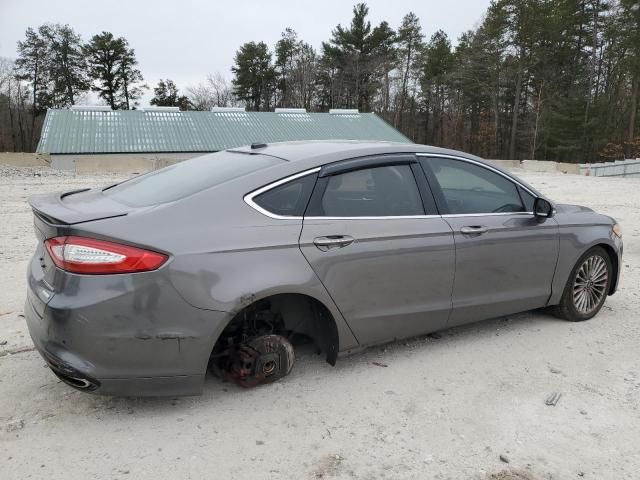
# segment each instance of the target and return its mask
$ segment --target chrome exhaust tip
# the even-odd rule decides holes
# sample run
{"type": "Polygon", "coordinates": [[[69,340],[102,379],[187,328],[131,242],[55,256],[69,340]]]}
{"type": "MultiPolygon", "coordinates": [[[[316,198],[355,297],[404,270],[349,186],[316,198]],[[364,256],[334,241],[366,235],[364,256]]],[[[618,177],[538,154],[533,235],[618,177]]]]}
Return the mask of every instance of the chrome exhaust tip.
{"type": "Polygon", "coordinates": [[[94,383],[87,379],[73,376],[59,372],[54,369],[51,369],[54,373],[61,381],[70,386],[79,390],[85,390],[90,391],[94,390],[98,388],[99,384],[94,383]]]}
{"type": "Polygon", "coordinates": [[[72,384],[72,386],[73,386],[80,389],[85,389],[91,387],[91,383],[87,380],[81,378],[71,377],[70,376],[66,378],[67,382],[72,384]]]}

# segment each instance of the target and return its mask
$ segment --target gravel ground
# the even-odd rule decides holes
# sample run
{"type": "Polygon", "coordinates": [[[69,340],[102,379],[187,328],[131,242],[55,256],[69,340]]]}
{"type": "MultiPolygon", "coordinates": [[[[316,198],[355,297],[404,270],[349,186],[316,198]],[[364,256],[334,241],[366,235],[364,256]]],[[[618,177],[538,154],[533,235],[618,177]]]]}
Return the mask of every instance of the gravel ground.
{"type": "Polygon", "coordinates": [[[556,174],[521,173],[524,178],[557,201],[587,205],[617,218],[624,226],[625,251],[621,287],[593,321],[576,324],[561,321],[536,311],[449,330],[433,336],[392,344],[340,360],[334,369],[309,352],[301,355],[291,375],[279,383],[247,391],[209,377],[202,397],[173,399],[124,399],[94,396],[78,392],[57,381],[31,346],[22,312],[26,266],[35,244],[27,198],[31,193],[112,184],[118,175],[76,175],[44,169],[0,168],[0,479],[109,479],[120,478],[151,479],[223,478],[240,479],[512,479],[638,479],[640,474],[640,332],[637,312],[640,300],[640,179],[593,178],[556,174]],[[553,392],[563,393],[556,406],[545,406],[545,399],[553,392]]]}

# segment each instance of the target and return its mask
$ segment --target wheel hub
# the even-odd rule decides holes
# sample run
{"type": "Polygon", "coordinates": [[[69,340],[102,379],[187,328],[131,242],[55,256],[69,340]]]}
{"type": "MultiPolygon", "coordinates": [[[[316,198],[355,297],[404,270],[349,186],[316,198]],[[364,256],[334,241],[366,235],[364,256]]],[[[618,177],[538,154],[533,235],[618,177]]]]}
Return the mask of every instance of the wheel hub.
{"type": "Polygon", "coordinates": [[[293,347],[287,339],[279,335],[263,335],[236,346],[229,354],[229,360],[224,371],[225,377],[244,387],[250,387],[265,383],[271,383],[289,374],[293,366],[295,358],[293,347]]]}

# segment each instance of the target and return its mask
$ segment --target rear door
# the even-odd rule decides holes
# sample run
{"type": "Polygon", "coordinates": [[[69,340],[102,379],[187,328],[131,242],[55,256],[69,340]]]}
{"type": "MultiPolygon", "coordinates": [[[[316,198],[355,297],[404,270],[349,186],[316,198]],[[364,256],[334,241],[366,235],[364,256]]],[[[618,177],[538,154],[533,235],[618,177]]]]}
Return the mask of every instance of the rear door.
{"type": "Polygon", "coordinates": [[[451,228],[436,212],[435,203],[414,155],[402,154],[350,160],[322,167],[304,219],[300,242],[302,252],[331,295],[361,344],[370,344],[417,335],[445,327],[451,307],[455,254],[451,228]]]}
{"type": "Polygon", "coordinates": [[[534,198],[533,193],[500,172],[478,162],[440,156],[421,156],[420,159],[443,217],[453,229],[456,247],[456,272],[453,293],[453,305],[449,327],[482,319],[500,316],[544,306],[549,298],[559,249],[558,226],[554,219],[539,220],[532,214],[534,198]]]}

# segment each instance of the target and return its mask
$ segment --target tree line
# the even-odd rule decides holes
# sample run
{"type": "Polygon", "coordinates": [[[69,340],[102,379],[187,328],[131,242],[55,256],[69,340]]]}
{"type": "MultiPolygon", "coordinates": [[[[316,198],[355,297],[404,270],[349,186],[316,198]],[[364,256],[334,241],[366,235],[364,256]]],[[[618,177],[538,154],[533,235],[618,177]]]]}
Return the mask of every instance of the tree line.
{"type": "Polygon", "coordinates": [[[459,149],[489,158],[536,159],[576,162],[640,156],[639,116],[640,60],[640,0],[492,0],[478,28],[463,33],[454,45],[446,32],[439,30],[426,39],[419,18],[410,11],[394,30],[386,21],[374,26],[367,19],[369,10],[365,3],[356,5],[349,26],[337,25],[318,51],[298,37],[294,30],[286,29],[272,50],[263,42],[250,42],[241,46],[234,59],[233,95],[253,110],[267,110],[273,107],[302,107],[320,112],[332,108],[352,108],[376,112],[415,142],[459,149]]]}
{"type": "Polygon", "coordinates": [[[17,43],[17,57],[14,61],[0,58],[0,150],[33,151],[38,140],[44,112],[50,108],[62,108],[74,105],[90,91],[94,92],[104,104],[114,109],[128,109],[136,107],[144,89],[142,74],[138,68],[134,50],[123,37],[116,37],[108,31],[93,36],[86,44],[69,25],[45,24],[36,29],[28,28],[25,33],[25,38],[17,43]]]}
{"type": "MultiPolygon", "coordinates": [[[[257,40],[240,46],[233,60],[231,81],[219,72],[181,93],[173,80],[163,78],[155,88],[151,105],[178,106],[184,110],[208,110],[214,106],[243,106],[252,111],[268,111],[278,107],[297,107],[320,112],[335,108],[356,108],[364,112],[374,111],[415,142],[459,149],[488,158],[535,159],[580,162],[640,156],[640,114],[640,0],[493,0],[477,28],[463,33],[455,42],[441,29],[426,39],[419,17],[409,11],[395,27],[384,21],[374,26],[368,19],[369,9],[365,3],[355,4],[349,25],[336,25],[318,49],[301,39],[293,29],[287,27],[273,47],[257,40]]],[[[82,95],[92,90],[111,108],[135,108],[145,85],[133,52],[126,41],[103,31],[85,44],[69,26],[45,25],[36,30],[29,29],[19,45],[16,62],[0,62],[0,149],[32,149],[40,114],[48,108],[72,105],[82,95]],[[4,131],[11,130],[12,139],[7,140],[4,131]],[[5,128],[7,114],[12,128],[5,128]]]]}

